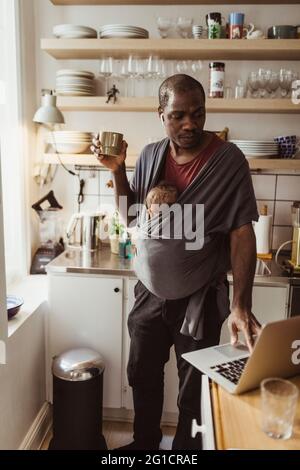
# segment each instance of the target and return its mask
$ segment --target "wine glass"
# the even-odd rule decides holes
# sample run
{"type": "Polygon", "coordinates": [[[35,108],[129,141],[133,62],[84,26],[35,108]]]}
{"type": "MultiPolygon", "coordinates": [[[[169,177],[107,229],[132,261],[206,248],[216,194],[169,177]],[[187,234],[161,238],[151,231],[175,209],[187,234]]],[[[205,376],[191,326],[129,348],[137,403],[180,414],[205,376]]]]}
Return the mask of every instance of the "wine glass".
{"type": "Polygon", "coordinates": [[[258,76],[257,72],[250,72],[248,77],[248,81],[247,82],[250,93],[250,96],[253,98],[257,98],[258,96],[259,84],[258,80],[258,76]]]}
{"type": "Polygon", "coordinates": [[[157,20],[158,31],[159,31],[161,38],[167,38],[169,32],[172,27],[172,21],[170,18],[162,17],[158,17],[157,20]]]}
{"type": "Polygon", "coordinates": [[[181,37],[185,38],[192,37],[192,31],[193,19],[185,17],[178,17],[177,22],[177,30],[179,33],[181,37]]]}
{"type": "Polygon", "coordinates": [[[271,98],[275,98],[276,96],[276,92],[279,87],[279,74],[276,72],[270,72],[270,78],[267,84],[267,91],[270,95],[271,98]]]}

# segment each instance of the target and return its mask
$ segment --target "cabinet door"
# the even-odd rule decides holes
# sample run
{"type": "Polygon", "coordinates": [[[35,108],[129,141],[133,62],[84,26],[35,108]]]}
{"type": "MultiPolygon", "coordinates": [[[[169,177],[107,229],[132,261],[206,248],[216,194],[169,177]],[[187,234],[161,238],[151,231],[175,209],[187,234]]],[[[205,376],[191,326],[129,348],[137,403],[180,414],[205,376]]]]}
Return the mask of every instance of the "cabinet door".
{"type": "MultiPolygon", "coordinates": [[[[164,402],[164,406],[163,411],[166,413],[178,413],[177,404],[177,399],[179,383],[178,378],[175,352],[172,346],[170,353],[170,359],[165,368],[165,379],[164,402]]],[[[126,372],[126,369],[129,356],[130,338],[128,333],[127,324],[125,326],[126,331],[124,335],[125,339],[124,343],[125,347],[124,349],[125,353],[124,359],[124,371],[123,378],[125,387],[124,388],[125,393],[124,396],[124,407],[133,410],[132,396],[131,389],[128,384],[126,372]]],[[[128,280],[128,290],[126,311],[127,313],[126,318],[127,318],[134,304],[135,299],[134,296],[134,287],[138,280],[128,280]]]]}
{"type": "MultiPolygon", "coordinates": [[[[272,321],[277,321],[286,318],[287,314],[288,288],[284,286],[268,286],[254,285],[253,289],[252,306],[252,311],[261,324],[265,324],[272,321]]],[[[228,330],[227,321],[223,325],[220,343],[223,344],[230,341],[230,335],[228,330]]],[[[230,303],[232,302],[233,290],[233,286],[230,284],[230,303]]]]}
{"type": "Polygon", "coordinates": [[[72,348],[89,347],[99,352],[105,361],[104,384],[104,407],[121,408],[121,368],[122,346],[122,299],[123,283],[122,279],[105,278],[97,276],[68,274],[56,275],[51,274],[49,278],[49,297],[50,309],[48,329],[49,333],[48,356],[50,360],[55,355],[72,348]]]}

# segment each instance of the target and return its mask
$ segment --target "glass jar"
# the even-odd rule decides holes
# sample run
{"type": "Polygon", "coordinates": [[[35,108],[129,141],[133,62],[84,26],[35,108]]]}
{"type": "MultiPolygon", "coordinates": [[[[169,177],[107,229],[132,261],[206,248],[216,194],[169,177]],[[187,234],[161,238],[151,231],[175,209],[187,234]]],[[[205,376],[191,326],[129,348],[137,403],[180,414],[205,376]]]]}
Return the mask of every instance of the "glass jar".
{"type": "Polygon", "coordinates": [[[210,63],[209,64],[210,73],[209,80],[209,98],[223,98],[224,96],[224,92],[225,70],[225,64],[220,62],[212,62],[210,63]]]}

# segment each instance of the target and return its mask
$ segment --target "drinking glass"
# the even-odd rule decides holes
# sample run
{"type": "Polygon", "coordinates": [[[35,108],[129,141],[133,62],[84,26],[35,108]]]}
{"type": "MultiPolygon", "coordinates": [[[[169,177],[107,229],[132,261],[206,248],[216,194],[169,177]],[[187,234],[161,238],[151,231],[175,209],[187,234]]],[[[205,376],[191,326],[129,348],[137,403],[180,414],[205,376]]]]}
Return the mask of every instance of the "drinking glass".
{"type": "Polygon", "coordinates": [[[177,22],[177,30],[179,33],[181,37],[185,38],[192,37],[192,31],[193,19],[185,17],[178,17],[177,22]]]}
{"type": "Polygon", "coordinates": [[[167,38],[168,36],[168,34],[172,28],[173,24],[172,20],[170,18],[162,17],[158,17],[157,20],[158,31],[159,31],[161,38],[167,38]]]}
{"type": "Polygon", "coordinates": [[[281,90],[281,96],[282,98],[286,98],[289,96],[293,79],[293,73],[291,70],[281,69],[280,68],[279,77],[279,82],[281,90]]]}
{"type": "Polygon", "coordinates": [[[276,92],[279,87],[279,74],[276,72],[272,72],[271,70],[270,74],[270,78],[267,85],[267,91],[270,95],[271,98],[275,98],[276,96],[276,92]]]}
{"type": "Polygon", "coordinates": [[[250,96],[253,98],[257,98],[258,96],[259,84],[258,80],[258,76],[257,72],[250,72],[249,76],[248,77],[248,82],[247,82],[250,93],[250,96]]]}
{"type": "Polygon", "coordinates": [[[278,378],[269,378],[261,381],[261,401],[262,423],[262,430],[270,437],[277,439],[288,439],[292,436],[293,426],[299,392],[297,387],[292,382],[278,378]]]}
{"type": "Polygon", "coordinates": [[[113,64],[114,60],[111,56],[100,61],[100,64],[99,77],[104,79],[105,85],[105,92],[106,94],[109,90],[109,80],[113,72],[113,64]]]}

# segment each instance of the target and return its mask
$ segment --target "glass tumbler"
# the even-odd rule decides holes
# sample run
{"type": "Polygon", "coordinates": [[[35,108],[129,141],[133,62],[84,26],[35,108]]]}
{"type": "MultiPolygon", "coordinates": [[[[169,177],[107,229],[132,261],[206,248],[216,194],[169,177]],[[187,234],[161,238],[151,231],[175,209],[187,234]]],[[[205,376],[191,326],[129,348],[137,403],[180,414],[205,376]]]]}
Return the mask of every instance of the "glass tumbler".
{"type": "Polygon", "coordinates": [[[261,381],[261,401],[262,423],[262,430],[270,437],[276,439],[288,439],[292,436],[294,418],[296,413],[297,402],[299,393],[298,389],[292,382],[278,378],[269,378],[261,381]]]}

